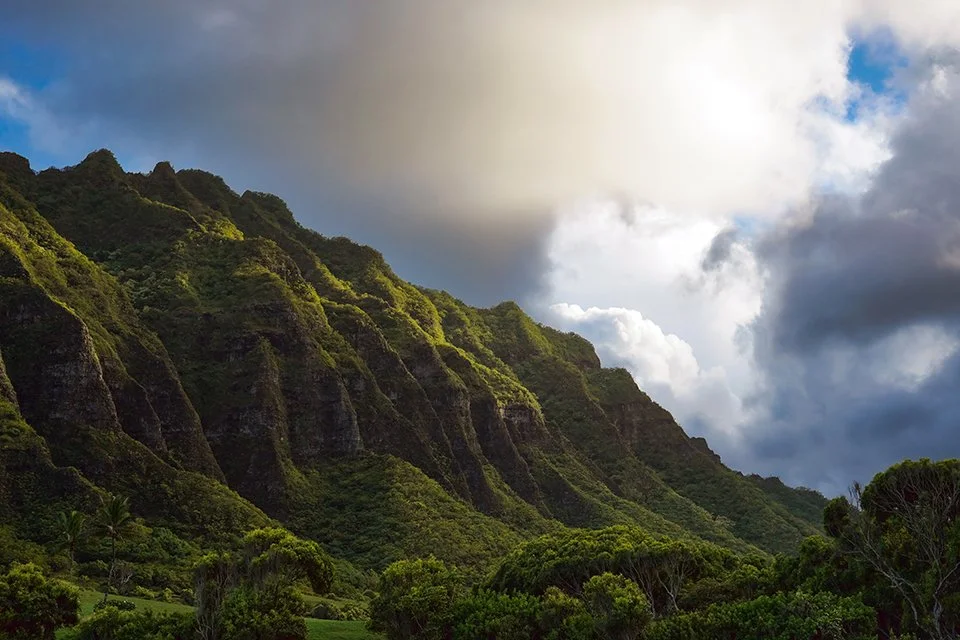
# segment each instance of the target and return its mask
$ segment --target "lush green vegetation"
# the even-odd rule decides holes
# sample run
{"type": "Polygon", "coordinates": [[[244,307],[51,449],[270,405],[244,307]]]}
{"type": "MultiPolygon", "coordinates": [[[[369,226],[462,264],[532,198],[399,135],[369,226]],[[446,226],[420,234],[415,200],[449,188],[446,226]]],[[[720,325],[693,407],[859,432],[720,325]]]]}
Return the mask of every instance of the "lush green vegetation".
{"type": "Polygon", "coordinates": [[[77,589],[62,581],[46,578],[38,566],[31,564],[14,564],[4,575],[0,575],[0,637],[12,640],[52,640],[57,628],[76,623],[78,618],[79,594],[77,589]]]}
{"type": "MultiPolygon", "coordinates": [[[[960,462],[919,460],[897,464],[853,492],[854,500],[836,498],[824,511],[826,535],[806,538],[795,555],[744,555],[708,542],[669,538],[632,526],[556,531],[519,544],[488,577],[479,580],[433,557],[392,562],[380,575],[370,604],[369,623],[308,620],[303,615],[330,602],[318,595],[333,585],[334,562],[315,544],[277,528],[255,529],[242,538],[235,549],[203,555],[194,565],[194,606],[115,596],[105,601],[94,591],[82,591],[60,580],[48,578],[36,564],[14,564],[0,579],[0,637],[93,640],[229,638],[272,640],[319,637],[408,639],[729,640],[866,640],[874,638],[957,639],[960,631],[960,462]]],[[[64,537],[74,532],[67,513],[62,520],[64,537]]],[[[110,530],[101,527],[97,534],[111,541],[110,530]]]]}
{"type": "MultiPolygon", "coordinates": [[[[99,150],[75,167],[37,173],[19,156],[0,154],[0,573],[6,581],[0,596],[59,610],[25,633],[41,634],[71,622],[72,584],[81,587],[79,624],[63,633],[76,638],[209,637],[373,637],[366,620],[390,638],[758,638],[957,637],[958,591],[954,463],[906,463],[887,471],[847,502],[728,469],[702,439],[692,438],[621,369],[604,369],[587,340],[537,324],[514,302],[477,310],[446,293],[419,288],[399,278],[376,250],[304,229],[275,195],[233,192],[218,176],[161,164],[148,174],[126,174],[109,152],[99,150]]],[[[8,603],[0,621],[12,620],[8,603]]]]}
{"type": "MultiPolygon", "coordinates": [[[[305,620],[308,640],[376,640],[383,636],[369,630],[367,620],[341,620],[319,619],[309,617],[305,620]]],[[[192,606],[176,602],[167,602],[124,596],[122,600],[131,602],[137,610],[192,615],[194,610],[192,606]]],[[[81,618],[89,616],[94,612],[94,606],[102,601],[102,593],[90,590],[80,590],[80,610],[79,614],[81,618]]],[[[321,600],[315,596],[304,595],[304,600],[309,604],[321,600]]],[[[57,634],[58,638],[67,638],[70,630],[64,629],[57,634]]]]}
{"type": "Polygon", "coordinates": [[[384,571],[371,614],[374,628],[384,631],[389,640],[412,638],[531,638],[689,640],[764,640],[904,638],[955,639],[960,637],[960,460],[934,461],[904,462],[876,476],[870,484],[855,491],[856,505],[842,498],[831,502],[824,514],[828,536],[807,537],[796,556],[742,556],[712,544],[668,539],[634,527],[564,531],[521,544],[486,582],[469,588],[455,571],[436,559],[397,562],[384,571]]]}
{"type": "MultiPolygon", "coordinates": [[[[326,594],[333,584],[333,563],[315,542],[299,539],[281,528],[254,529],[244,536],[236,550],[205,554],[193,567],[193,606],[163,603],[136,598],[109,598],[109,591],[114,590],[120,579],[115,566],[111,569],[103,598],[88,591],[82,599],[79,589],[63,581],[45,577],[40,567],[32,564],[15,564],[0,579],[0,638],[52,640],[57,630],[76,625],[73,629],[62,631],[57,637],[78,640],[248,639],[253,640],[292,640],[309,638],[309,631],[304,616],[310,611],[301,591],[305,588],[316,594],[326,594]]],[[[114,543],[121,525],[125,500],[114,499],[103,505],[99,535],[114,543]]],[[[82,537],[70,523],[73,514],[64,514],[64,535],[82,537]]],[[[345,631],[356,631],[356,626],[347,626],[345,631]]]]}
{"type": "Polygon", "coordinates": [[[312,619],[308,618],[306,621],[308,640],[380,640],[383,636],[369,630],[366,621],[339,621],[312,619]]]}

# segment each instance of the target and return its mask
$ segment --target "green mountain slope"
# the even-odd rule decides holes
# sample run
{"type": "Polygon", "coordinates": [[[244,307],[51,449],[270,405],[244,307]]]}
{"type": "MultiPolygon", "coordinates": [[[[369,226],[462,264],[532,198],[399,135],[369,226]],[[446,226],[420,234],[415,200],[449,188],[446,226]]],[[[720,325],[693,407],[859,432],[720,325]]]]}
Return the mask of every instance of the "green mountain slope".
{"type": "Polygon", "coordinates": [[[34,173],[22,157],[0,153],[0,377],[0,524],[14,524],[23,538],[44,541],[42,527],[24,525],[37,503],[16,497],[21,482],[49,513],[107,490],[132,495],[136,514],[189,535],[219,535],[274,518],[365,567],[379,567],[400,556],[433,553],[460,564],[481,568],[526,537],[565,527],[639,523],[653,532],[706,538],[737,550],[792,551],[803,536],[817,531],[823,497],[732,472],[639,390],[625,371],[603,369],[590,343],[535,323],[513,302],[477,310],[442,292],[421,289],[397,278],[378,252],[341,238],[327,238],[300,226],[280,198],[257,192],[235,193],[218,177],[161,163],[149,174],[126,174],[108,151],[98,151],[75,167],[34,173]]]}

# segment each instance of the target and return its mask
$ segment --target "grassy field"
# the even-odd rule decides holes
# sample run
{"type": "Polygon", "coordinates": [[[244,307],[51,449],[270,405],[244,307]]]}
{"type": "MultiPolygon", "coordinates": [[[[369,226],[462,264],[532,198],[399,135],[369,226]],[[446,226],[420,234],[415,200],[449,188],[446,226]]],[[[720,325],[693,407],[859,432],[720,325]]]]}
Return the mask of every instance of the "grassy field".
{"type": "MultiPolygon", "coordinates": [[[[338,621],[309,619],[306,619],[309,640],[382,640],[382,636],[371,632],[366,629],[366,623],[362,621],[338,621]]],[[[129,597],[121,598],[134,602],[138,609],[151,609],[159,611],[181,612],[193,610],[189,606],[177,603],[168,603],[129,597]]],[[[94,604],[103,598],[102,594],[88,590],[82,590],[80,600],[82,617],[92,613],[94,604]]]]}
{"type": "Polygon", "coordinates": [[[383,636],[369,631],[366,627],[366,623],[361,621],[341,621],[319,620],[307,618],[306,620],[309,640],[382,640],[383,636]]]}
{"type": "MultiPolygon", "coordinates": [[[[158,611],[181,612],[192,611],[192,607],[178,603],[167,603],[159,601],[147,600],[131,597],[110,596],[111,599],[119,599],[131,601],[135,603],[138,609],[150,609],[158,611]]],[[[103,594],[94,591],[86,590],[82,590],[80,598],[81,612],[81,617],[86,616],[92,613],[94,605],[103,598],[103,594]]]]}

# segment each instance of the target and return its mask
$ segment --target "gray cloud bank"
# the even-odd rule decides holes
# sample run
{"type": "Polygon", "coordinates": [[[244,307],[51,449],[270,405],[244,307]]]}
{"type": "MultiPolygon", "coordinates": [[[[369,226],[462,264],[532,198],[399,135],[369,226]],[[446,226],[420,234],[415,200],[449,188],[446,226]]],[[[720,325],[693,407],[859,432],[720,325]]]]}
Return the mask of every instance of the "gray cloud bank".
{"type": "Polygon", "coordinates": [[[904,457],[960,457],[960,251],[960,81],[954,69],[942,68],[933,88],[911,106],[911,115],[892,141],[892,158],[882,166],[870,190],[861,197],[832,197],[819,202],[805,221],[773,232],[761,242],[757,252],[769,276],[763,311],[753,327],[755,357],[766,381],[763,392],[751,400],[760,416],[739,453],[745,466],[763,466],[796,482],[816,484],[830,492],[841,492],[854,480],[868,480],[871,474],[904,457]]]}
{"type": "Polygon", "coordinates": [[[492,42],[473,42],[482,31],[470,21],[484,11],[459,12],[449,3],[326,0],[267,3],[253,1],[136,3],[108,0],[85,3],[43,0],[29,3],[6,3],[0,10],[0,37],[57,54],[56,78],[35,97],[45,111],[44,122],[56,122],[63,136],[35,130],[36,138],[60,138],[56,151],[69,163],[96,147],[109,146],[144,169],[163,158],[221,173],[234,186],[284,194],[302,222],[328,235],[345,235],[381,249],[403,276],[430,286],[450,289],[473,303],[486,304],[533,294],[546,267],[540,246],[551,226],[550,202],[540,197],[519,197],[514,185],[503,184],[501,196],[487,198],[494,185],[480,185],[483,175],[505,176],[489,153],[496,96],[494,86],[508,59],[471,59],[490,54],[492,42]]]}
{"type": "MultiPolygon", "coordinates": [[[[236,185],[285,194],[302,220],[326,233],[347,235],[380,247],[405,276],[452,289],[471,302],[490,303],[504,297],[531,297],[544,270],[541,243],[552,222],[552,210],[570,200],[616,190],[676,211],[758,211],[803,197],[818,164],[818,150],[808,134],[826,122],[809,104],[815,96],[836,103],[849,98],[846,77],[846,24],[856,18],[868,25],[892,0],[817,0],[799,11],[790,0],[553,0],[549,2],[417,0],[166,0],[162,2],[37,0],[0,5],[0,37],[40,51],[56,76],[37,98],[62,129],[69,160],[90,149],[71,149],[71,145],[109,146],[143,164],[163,159],[215,170],[236,185]]],[[[913,12],[910,18],[931,24],[929,12],[913,12]]]]}

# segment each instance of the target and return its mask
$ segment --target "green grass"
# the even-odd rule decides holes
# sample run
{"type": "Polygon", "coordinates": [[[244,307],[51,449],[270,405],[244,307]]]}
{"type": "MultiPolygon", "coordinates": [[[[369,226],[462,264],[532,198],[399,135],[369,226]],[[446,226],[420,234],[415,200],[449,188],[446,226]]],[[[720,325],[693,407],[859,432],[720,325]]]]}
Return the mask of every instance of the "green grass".
{"type": "MultiPolygon", "coordinates": [[[[194,610],[190,606],[179,603],[170,603],[131,597],[110,595],[110,600],[125,600],[133,602],[140,609],[150,609],[165,612],[185,612],[194,610]]],[[[80,596],[81,617],[89,615],[93,612],[94,605],[103,598],[103,594],[99,592],[83,589],[80,596]]]]}
{"type": "Polygon", "coordinates": [[[364,621],[335,621],[311,619],[306,619],[309,640],[382,640],[383,636],[368,630],[364,621]]]}
{"type": "MultiPolygon", "coordinates": [[[[309,640],[382,640],[382,635],[367,630],[365,621],[343,621],[321,620],[307,618],[306,622],[309,640]]],[[[120,599],[132,601],[136,604],[138,609],[146,610],[150,609],[158,611],[179,612],[191,611],[192,607],[178,603],[169,603],[130,597],[111,596],[111,599],[120,599]]],[[[86,616],[92,614],[94,605],[103,598],[102,593],[89,590],[82,590],[80,598],[81,616],[86,616]]]]}

